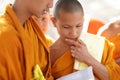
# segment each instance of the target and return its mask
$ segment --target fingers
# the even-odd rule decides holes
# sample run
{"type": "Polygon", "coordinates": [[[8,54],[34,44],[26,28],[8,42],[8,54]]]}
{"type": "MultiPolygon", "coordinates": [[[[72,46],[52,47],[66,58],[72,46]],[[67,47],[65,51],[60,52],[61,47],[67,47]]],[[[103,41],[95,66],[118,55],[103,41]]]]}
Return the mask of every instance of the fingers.
{"type": "Polygon", "coordinates": [[[77,40],[66,39],[67,42],[73,46],[80,47],[81,45],[85,45],[83,41],[79,39],[77,40]]]}
{"type": "Polygon", "coordinates": [[[71,53],[73,54],[70,54],[74,57],[77,57],[78,54],[80,54],[79,50],[80,49],[74,46],[71,46],[71,53]]]}
{"type": "Polygon", "coordinates": [[[72,46],[71,49],[71,53],[73,54],[71,54],[74,58],[76,56],[76,52],[77,52],[75,47],[72,46]]]}
{"type": "Polygon", "coordinates": [[[67,42],[73,46],[77,46],[78,44],[78,42],[74,40],[70,39],[66,39],[67,42]]]}
{"type": "Polygon", "coordinates": [[[74,58],[75,56],[75,52],[76,51],[72,50],[71,51],[72,54],[71,54],[74,58]]]}
{"type": "Polygon", "coordinates": [[[80,44],[85,46],[86,45],[83,41],[79,39],[80,44]]]}

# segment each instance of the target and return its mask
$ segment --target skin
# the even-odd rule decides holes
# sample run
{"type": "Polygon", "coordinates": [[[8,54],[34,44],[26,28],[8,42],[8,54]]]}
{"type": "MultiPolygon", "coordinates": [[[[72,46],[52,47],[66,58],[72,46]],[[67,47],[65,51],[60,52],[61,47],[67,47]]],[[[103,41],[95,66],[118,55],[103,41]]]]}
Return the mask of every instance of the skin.
{"type": "Polygon", "coordinates": [[[63,15],[59,15],[59,17],[58,19],[52,18],[52,21],[55,27],[56,27],[59,34],[60,35],[59,40],[65,43],[66,43],[65,39],[69,38],[67,39],[77,40],[79,37],[81,33],[83,26],[83,20],[84,20],[81,12],[69,13],[63,12],[65,11],[60,11],[60,13],[58,14],[65,14],[63,15]],[[72,17],[69,16],[73,15],[72,16],[72,17]]]}
{"type": "Polygon", "coordinates": [[[53,5],[53,0],[16,0],[13,6],[13,8],[22,26],[26,20],[30,17],[34,15],[35,16],[39,18],[41,17],[41,15],[45,14],[45,12],[49,10],[49,7],[50,9],[53,5]]]}
{"type": "Polygon", "coordinates": [[[90,55],[84,42],[80,40],[77,42],[69,39],[65,40],[69,42],[73,45],[75,46],[71,46],[71,48],[72,56],[78,60],[78,61],[83,62],[93,67],[93,71],[96,76],[101,80],[109,80],[109,77],[107,68],[103,65],[101,64],[95,59],[90,55]]]}
{"type": "Polygon", "coordinates": [[[43,17],[38,20],[42,28],[42,29],[44,32],[45,33],[48,31],[50,22],[51,20],[50,21],[50,16],[49,12],[47,12],[41,16],[43,17]]]}
{"type": "Polygon", "coordinates": [[[53,54],[52,53],[51,56],[52,61],[52,65],[56,60],[56,59],[60,57],[62,54],[63,56],[63,53],[69,49],[71,45],[71,44],[68,43],[65,39],[69,38],[67,39],[77,40],[80,35],[82,30],[83,21],[84,20],[82,15],[81,17],[81,12],[71,13],[67,13],[63,11],[60,11],[60,14],[65,14],[63,15],[59,15],[59,18],[55,19],[53,16],[51,19],[58,32],[60,36],[56,42],[55,40],[55,43],[49,48],[52,49],[50,48],[55,49],[57,49],[58,52],[55,52],[60,54],[55,55],[57,54],[54,54],[54,53],[54,52],[51,51],[51,54],[52,52],[53,54]],[[69,16],[73,15],[72,16],[72,17],[69,16]],[[53,56],[52,55],[54,55],[54,58],[53,56]]]}
{"type": "Polygon", "coordinates": [[[107,70],[105,66],[101,64],[95,59],[90,55],[84,42],[83,41],[78,39],[81,34],[83,26],[83,23],[84,19],[82,14],[81,11],[78,11],[70,13],[70,12],[68,13],[64,11],[61,10],[59,13],[59,15],[57,19],[53,18],[52,20],[54,25],[57,29],[58,32],[60,36],[58,40],[52,45],[50,49],[58,49],[58,51],[60,54],[53,54],[56,53],[58,52],[53,52],[51,50],[52,55],[51,53],[51,61],[53,65],[54,63],[57,59],[58,58],[66,51],[70,48],[71,48],[72,55],[71,53],[71,55],[76,59],[81,62],[85,62],[87,64],[92,66],[93,68],[93,70],[96,76],[101,80],[109,80],[108,70],[107,70]],[[53,58],[52,54],[53,55],[55,56],[53,58]],[[100,75],[103,74],[105,75],[100,75]],[[72,14],[72,18],[71,16],[72,14]],[[61,48],[62,46],[62,50],[61,48]]]}

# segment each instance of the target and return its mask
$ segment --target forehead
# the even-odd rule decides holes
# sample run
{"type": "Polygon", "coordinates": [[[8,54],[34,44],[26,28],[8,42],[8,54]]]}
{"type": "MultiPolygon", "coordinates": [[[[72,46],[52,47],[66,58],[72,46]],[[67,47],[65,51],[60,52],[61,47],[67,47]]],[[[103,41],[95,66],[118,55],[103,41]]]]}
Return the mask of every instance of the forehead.
{"type": "Polygon", "coordinates": [[[62,22],[72,23],[73,21],[73,23],[78,22],[80,23],[81,22],[82,24],[83,20],[83,15],[81,11],[70,12],[60,11],[57,19],[62,22]]]}
{"type": "Polygon", "coordinates": [[[62,10],[61,9],[58,13],[58,17],[60,18],[64,16],[65,17],[70,17],[68,16],[75,17],[83,17],[83,13],[81,11],[77,11],[69,12],[62,10]]]}

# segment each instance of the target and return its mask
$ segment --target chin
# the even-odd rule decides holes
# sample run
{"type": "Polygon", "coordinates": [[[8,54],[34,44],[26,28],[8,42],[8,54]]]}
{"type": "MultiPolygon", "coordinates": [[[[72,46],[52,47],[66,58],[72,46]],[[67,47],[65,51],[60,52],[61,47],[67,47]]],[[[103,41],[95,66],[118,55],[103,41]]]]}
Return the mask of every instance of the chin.
{"type": "Polygon", "coordinates": [[[41,18],[43,16],[41,15],[37,15],[38,18],[41,18]]]}
{"type": "Polygon", "coordinates": [[[34,15],[37,19],[41,18],[42,15],[34,15]]]}

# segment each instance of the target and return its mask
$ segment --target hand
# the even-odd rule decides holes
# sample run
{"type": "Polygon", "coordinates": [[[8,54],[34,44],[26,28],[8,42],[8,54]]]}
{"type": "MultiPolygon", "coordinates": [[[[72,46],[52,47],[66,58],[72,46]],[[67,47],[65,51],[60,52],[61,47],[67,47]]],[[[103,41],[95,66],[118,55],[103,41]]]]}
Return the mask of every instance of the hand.
{"type": "Polygon", "coordinates": [[[66,41],[70,43],[72,46],[71,45],[71,50],[72,56],[76,59],[81,62],[86,62],[91,56],[88,51],[86,44],[81,40],[79,40],[79,39],[75,41],[76,40],[66,39],[66,41]]]}

